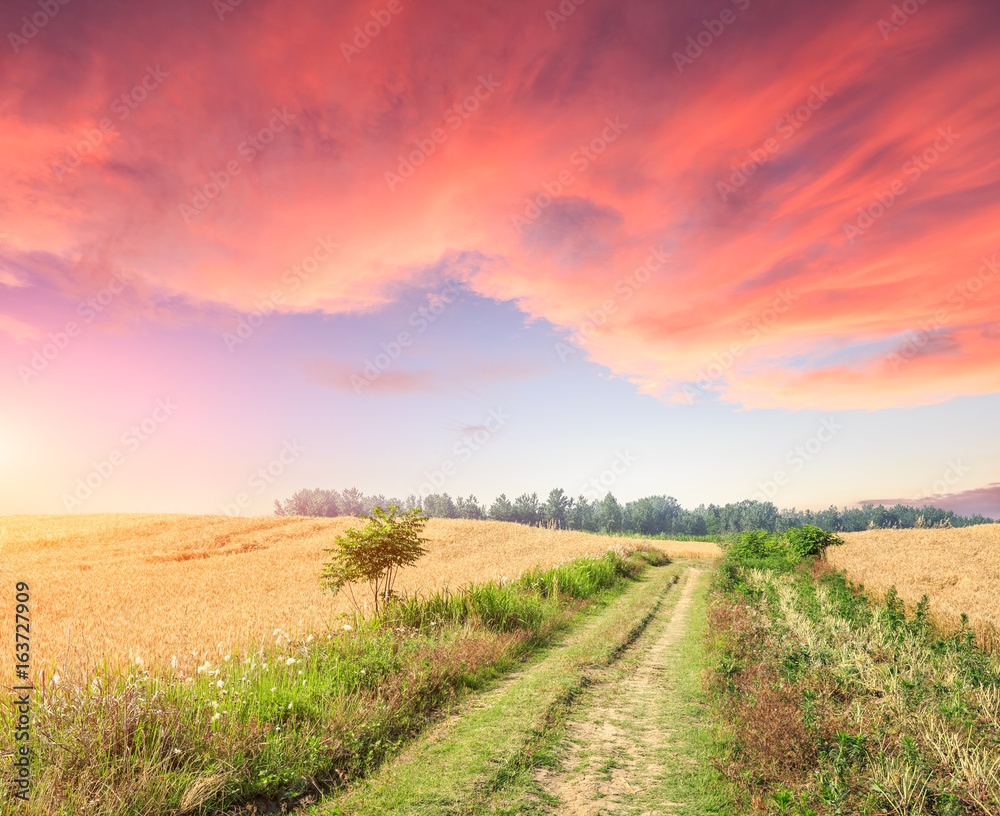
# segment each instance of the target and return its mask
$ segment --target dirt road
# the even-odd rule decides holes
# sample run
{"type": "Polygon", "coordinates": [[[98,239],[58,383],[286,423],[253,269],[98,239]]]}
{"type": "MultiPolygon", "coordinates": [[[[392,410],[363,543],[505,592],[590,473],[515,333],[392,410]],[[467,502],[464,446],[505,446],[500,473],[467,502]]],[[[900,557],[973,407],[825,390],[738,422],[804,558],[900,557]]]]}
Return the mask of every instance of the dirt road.
{"type": "Polygon", "coordinates": [[[600,816],[604,814],[681,814],[706,812],[699,765],[705,730],[697,700],[700,643],[693,628],[700,628],[705,572],[690,569],[683,575],[677,604],[659,613],[636,643],[614,664],[592,676],[592,683],[576,702],[567,721],[558,770],[538,769],[534,777],[545,793],[559,802],[557,811],[568,816],[600,816]]]}
{"type": "Polygon", "coordinates": [[[707,574],[702,562],[685,562],[650,570],[642,579],[488,691],[468,698],[451,714],[368,779],[307,812],[359,816],[413,816],[521,814],[703,814],[716,812],[707,806],[699,760],[705,731],[697,701],[702,655],[707,574]]]}

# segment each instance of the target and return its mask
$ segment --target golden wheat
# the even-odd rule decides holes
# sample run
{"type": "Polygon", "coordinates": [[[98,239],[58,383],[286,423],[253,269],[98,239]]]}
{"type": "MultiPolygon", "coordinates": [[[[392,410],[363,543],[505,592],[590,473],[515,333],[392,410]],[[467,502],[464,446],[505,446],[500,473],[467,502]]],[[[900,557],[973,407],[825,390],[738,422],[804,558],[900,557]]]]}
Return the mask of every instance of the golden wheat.
{"type": "MultiPolygon", "coordinates": [[[[351,606],[343,593],[335,597],[320,591],[319,576],[335,536],[361,522],[354,518],[325,519],[296,517],[232,518],[219,516],[104,514],[71,516],[0,516],[0,559],[4,573],[0,590],[0,610],[13,614],[15,581],[26,581],[30,585],[32,654],[35,668],[87,670],[103,658],[119,668],[124,662],[149,668],[167,665],[174,656],[185,664],[243,651],[282,636],[294,638],[326,627],[351,606]]],[[[514,578],[527,567],[551,565],[583,555],[598,555],[616,542],[630,549],[643,543],[679,557],[716,557],[719,549],[711,544],[613,539],[576,532],[549,530],[502,522],[432,519],[425,527],[428,554],[415,565],[401,572],[396,589],[407,592],[433,590],[503,577],[514,578]]],[[[3,634],[7,654],[13,654],[13,634],[3,634]]]]}
{"type": "Polygon", "coordinates": [[[827,550],[827,561],[838,569],[846,569],[849,578],[882,595],[892,584],[911,610],[925,593],[929,596],[932,617],[947,627],[957,627],[962,613],[967,613],[971,627],[987,645],[995,648],[1000,627],[1000,524],[948,529],[875,530],[843,534],[846,544],[827,550]]]}

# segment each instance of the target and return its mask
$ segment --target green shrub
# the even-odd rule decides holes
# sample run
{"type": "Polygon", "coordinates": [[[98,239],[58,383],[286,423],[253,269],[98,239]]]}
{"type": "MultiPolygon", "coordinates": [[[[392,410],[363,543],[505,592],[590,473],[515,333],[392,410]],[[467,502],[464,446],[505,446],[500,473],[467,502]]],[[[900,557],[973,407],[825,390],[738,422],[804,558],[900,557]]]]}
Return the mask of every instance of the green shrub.
{"type": "Polygon", "coordinates": [[[780,538],[763,530],[753,530],[742,533],[738,541],[729,544],[726,550],[728,556],[737,560],[742,560],[768,558],[782,553],[786,548],[780,538]]]}
{"type": "Polygon", "coordinates": [[[820,554],[829,546],[842,544],[843,540],[835,534],[812,525],[804,525],[797,528],[790,528],[781,535],[776,535],[760,529],[745,532],[740,535],[738,540],[725,546],[725,552],[730,559],[749,565],[753,562],[766,562],[759,566],[790,567],[802,559],[820,554]]]}
{"type": "Polygon", "coordinates": [[[831,532],[826,531],[813,525],[803,525],[797,528],[789,528],[785,533],[786,544],[801,557],[811,556],[820,554],[829,546],[839,545],[844,543],[843,539],[831,532]]]}

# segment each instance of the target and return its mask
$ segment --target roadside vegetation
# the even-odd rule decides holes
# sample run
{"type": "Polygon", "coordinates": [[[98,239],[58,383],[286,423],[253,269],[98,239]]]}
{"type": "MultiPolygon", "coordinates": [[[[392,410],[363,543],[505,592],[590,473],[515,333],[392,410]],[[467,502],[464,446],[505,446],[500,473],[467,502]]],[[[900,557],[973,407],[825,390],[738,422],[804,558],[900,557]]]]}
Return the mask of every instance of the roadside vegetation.
{"type": "Polygon", "coordinates": [[[872,598],[831,567],[822,554],[839,540],[814,527],[777,536],[756,530],[727,547],[726,558],[719,564],[709,611],[708,680],[719,738],[717,768],[728,779],[736,813],[809,815],[882,814],[951,816],[1000,813],[1000,663],[982,648],[964,621],[957,629],[940,629],[934,624],[926,595],[908,615],[894,587],[872,598]]]}
{"type": "MultiPolygon", "coordinates": [[[[17,808],[17,814],[102,814],[208,814],[227,808],[294,806],[366,776],[466,691],[483,687],[558,634],[581,609],[619,592],[649,564],[668,560],[657,551],[626,553],[620,549],[543,569],[528,570],[516,578],[474,583],[461,590],[383,596],[377,615],[346,615],[335,628],[294,637],[276,628],[272,643],[248,654],[226,655],[215,661],[166,668],[134,666],[126,672],[106,663],[81,683],[70,677],[48,678],[33,695],[34,776],[30,802],[17,808]]],[[[12,784],[12,706],[0,705],[0,783],[7,795],[12,784]]],[[[13,812],[13,798],[3,796],[0,813],[13,812]]]]}

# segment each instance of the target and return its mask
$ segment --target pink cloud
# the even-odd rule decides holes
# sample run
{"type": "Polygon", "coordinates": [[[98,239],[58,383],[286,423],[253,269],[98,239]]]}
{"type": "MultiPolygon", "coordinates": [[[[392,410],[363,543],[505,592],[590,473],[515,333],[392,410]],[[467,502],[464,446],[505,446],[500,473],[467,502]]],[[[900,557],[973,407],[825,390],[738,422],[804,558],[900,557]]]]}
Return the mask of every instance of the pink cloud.
{"type": "Polygon", "coordinates": [[[930,505],[946,510],[951,510],[960,515],[982,515],[988,518],[1000,518],[1000,483],[993,483],[985,486],[951,494],[939,495],[916,500],[908,499],[868,499],[857,502],[858,506],[865,504],[881,504],[889,507],[899,504],[915,507],[930,505]]]}
{"type": "MultiPolygon", "coordinates": [[[[928,5],[888,38],[878,28],[881,11],[859,1],[828,8],[752,3],[681,73],[673,55],[702,29],[703,6],[631,1],[612,7],[582,6],[554,32],[537,4],[505,4],[484,29],[479,13],[453,2],[404,9],[348,61],[339,46],[371,19],[366,3],[299,4],[293,16],[278,2],[241,6],[221,20],[205,2],[125,10],[114,18],[72,3],[21,51],[0,57],[6,82],[0,112],[0,205],[6,238],[0,268],[42,250],[64,263],[31,271],[37,280],[80,298],[119,267],[136,270],[139,305],[121,320],[162,318],[157,302],[248,310],[265,292],[284,289],[283,311],[344,313],[380,309],[398,285],[417,282],[423,268],[458,252],[477,252],[493,260],[468,272],[468,283],[484,296],[516,300],[526,313],[575,333],[587,327],[586,355],[664,399],[683,399],[714,364],[707,392],[748,407],[882,408],[998,391],[995,336],[984,330],[1000,308],[1000,284],[978,271],[1000,250],[999,102],[995,92],[995,20],[984,3],[928,5]],[[340,246],[293,289],[284,278],[328,235],[340,246]],[[893,367],[892,356],[928,321],[945,337],[893,367]],[[954,305],[955,288],[979,277],[979,290],[954,305]],[[651,252],[664,248],[669,259],[640,274],[651,252]],[[861,345],[871,352],[840,360],[835,351],[861,345]],[[789,303],[769,320],[783,292],[789,303]]],[[[379,376],[380,389],[404,391],[433,386],[434,374],[398,371],[379,376]]],[[[309,376],[330,386],[351,378],[348,369],[319,367],[309,376]]]]}
{"type": "Polygon", "coordinates": [[[327,361],[322,361],[310,365],[307,370],[307,381],[319,385],[360,394],[366,393],[377,394],[398,394],[419,392],[437,389],[441,383],[437,373],[427,370],[378,369],[374,364],[363,368],[327,361]]]}

